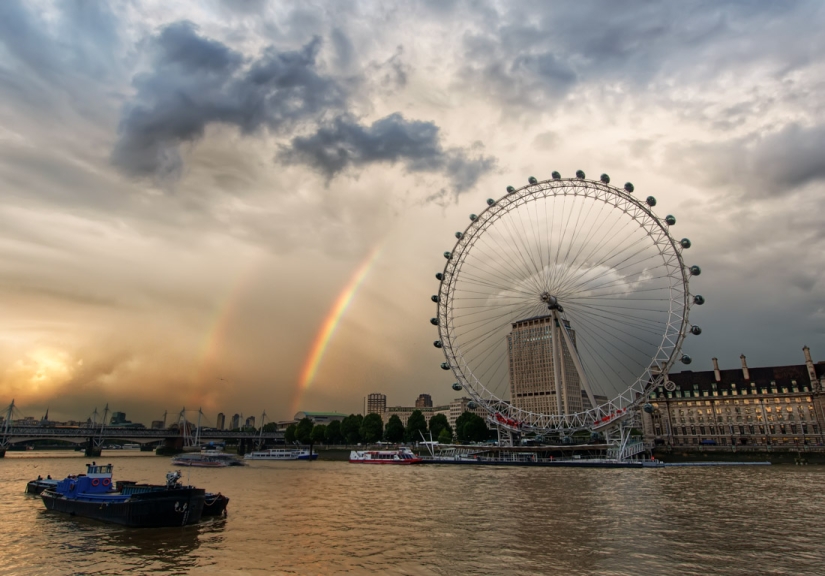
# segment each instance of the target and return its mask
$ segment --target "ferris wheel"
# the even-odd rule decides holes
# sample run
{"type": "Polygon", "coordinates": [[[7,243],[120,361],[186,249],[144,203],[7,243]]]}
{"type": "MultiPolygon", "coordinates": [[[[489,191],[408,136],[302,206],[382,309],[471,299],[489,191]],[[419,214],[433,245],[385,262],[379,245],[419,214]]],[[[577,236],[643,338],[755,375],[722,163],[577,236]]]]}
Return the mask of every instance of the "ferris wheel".
{"type": "Polygon", "coordinates": [[[573,178],[562,178],[557,171],[546,181],[529,178],[529,185],[516,189],[510,185],[502,198],[488,200],[486,210],[469,216],[469,227],[456,233],[457,242],[451,251],[444,252],[445,268],[435,276],[440,282],[438,293],[432,296],[439,312],[430,322],[438,327],[439,339],[433,343],[446,354],[441,368],[456,374],[455,391],[465,390],[472,398],[471,406],[485,409],[489,421],[507,430],[542,434],[608,427],[634,413],[657,386],[668,384],[667,375],[677,360],[689,365],[691,358],[680,350],[687,333],[698,335],[702,329],[689,323],[690,306],[704,304],[703,296],[690,294],[689,279],[702,273],[698,266],[686,266],[682,253],[692,245],[686,237],[678,240],[671,234],[676,223],[674,216],[657,217],[653,211],[656,198],[637,199],[631,182],[618,189],[604,173],[598,181],[586,179],[582,170],[573,178]]]}

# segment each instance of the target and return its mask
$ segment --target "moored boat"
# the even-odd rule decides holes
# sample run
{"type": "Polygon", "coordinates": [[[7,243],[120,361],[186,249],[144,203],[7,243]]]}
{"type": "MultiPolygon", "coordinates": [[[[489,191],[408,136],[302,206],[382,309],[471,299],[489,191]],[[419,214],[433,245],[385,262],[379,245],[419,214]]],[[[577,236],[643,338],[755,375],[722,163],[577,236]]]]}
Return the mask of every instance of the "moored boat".
{"type": "Polygon", "coordinates": [[[318,453],[312,453],[307,449],[278,448],[248,453],[243,458],[249,460],[313,460],[317,459],[318,453]]]}
{"type": "Polygon", "coordinates": [[[424,461],[407,447],[403,447],[396,450],[381,450],[351,451],[349,463],[376,464],[390,464],[403,465],[418,464],[424,461]]]}
{"type": "MultiPolygon", "coordinates": [[[[204,505],[202,510],[201,517],[219,516],[225,513],[229,501],[228,497],[221,494],[220,492],[214,493],[207,492],[204,496],[204,505]]],[[[165,490],[166,486],[162,485],[142,484],[132,481],[117,481],[116,486],[117,490],[135,494],[148,492],[165,490]]],[[[169,473],[174,474],[179,478],[179,473],[169,473]]],[[[167,474],[167,478],[171,477],[167,474]]]]}
{"type": "Polygon", "coordinates": [[[212,468],[234,466],[241,466],[245,465],[243,461],[234,455],[224,453],[217,450],[204,450],[198,453],[187,453],[178,455],[172,458],[172,463],[177,466],[198,467],[208,467],[212,468]]]}
{"type": "Polygon", "coordinates": [[[37,479],[29,481],[26,486],[25,493],[27,494],[40,495],[44,490],[56,488],[57,482],[58,481],[53,479],[49,476],[43,480],[39,475],[37,479]]]}
{"type": "Polygon", "coordinates": [[[112,464],[99,465],[87,463],[87,472],[58,481],[54,489],[46,489],[40,494],[45,506],[50,510],[133,527],[158,527],[187,525],[197,523],[201,518],[205,500],[205,490],[179,484],[180,472],[167,474],[167,484],[151,490],[137,489],[138,485],[126,484],[118,492],[112,484],[112,464]]]}

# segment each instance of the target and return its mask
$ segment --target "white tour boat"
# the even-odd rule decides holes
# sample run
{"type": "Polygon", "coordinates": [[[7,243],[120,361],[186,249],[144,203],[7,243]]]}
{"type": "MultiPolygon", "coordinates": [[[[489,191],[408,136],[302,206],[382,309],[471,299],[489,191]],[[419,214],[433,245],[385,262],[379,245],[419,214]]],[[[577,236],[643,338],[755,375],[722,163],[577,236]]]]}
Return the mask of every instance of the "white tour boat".
{"type": "Polygon", "coordinates": [[[423,462],[423,459],[419,457],[406,447],[403,447],[396,450],[379,450],[351,451],[349,462],[352,463],[375,464],[391,464],[402,465],[417,464],[423,462]]]}
{"type": "Polygon", "coordinates": [[[236,456],[216,450],[203,450],[198,453],[186,453],[178,455],[172,458],[172,464],[179,466],[204,467],[218,467],[243,466],[244,464],[242,460],[236,456]]]}
{"type": "Polygon", "coordinates": [[[285,448],[277,448],[247,453],[243,459],[252,460],[265,460],[286,461],[297,460],[315,460],[318,456],[317,452],[310,455],[309,449],[285,448]]]}

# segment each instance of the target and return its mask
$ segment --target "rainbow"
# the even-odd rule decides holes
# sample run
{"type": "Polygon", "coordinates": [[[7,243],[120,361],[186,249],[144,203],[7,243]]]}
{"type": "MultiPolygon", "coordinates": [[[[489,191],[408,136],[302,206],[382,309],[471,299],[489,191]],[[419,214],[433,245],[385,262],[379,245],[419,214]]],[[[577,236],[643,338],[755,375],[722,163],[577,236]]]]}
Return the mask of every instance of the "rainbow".
{"type": "Polygon", "coordinates": [[[215,316],[211,321],[200,348],[197,377],[199,383],[204,384],[208,381],[212,384],[218,377],[214,370],[224,348],[233,315],[243,294],[255,275],[256,267],[255,263],[250,263],[238,276],[234,283],[230,287],[216,310],[215,316]]]}
{"type": "Polygon", "coordinates": [[[355,271],[347,284],[337,298],[334,304],[325,318],[315,338],[308,356],[302,368],[299,385],[292,401],[290,415],[296,413],[304,392],[308,389],[315,377],[330,341],[343,316],[359,288],[377,259],[381,251],[380,247],[375,247],[355,271]]]}

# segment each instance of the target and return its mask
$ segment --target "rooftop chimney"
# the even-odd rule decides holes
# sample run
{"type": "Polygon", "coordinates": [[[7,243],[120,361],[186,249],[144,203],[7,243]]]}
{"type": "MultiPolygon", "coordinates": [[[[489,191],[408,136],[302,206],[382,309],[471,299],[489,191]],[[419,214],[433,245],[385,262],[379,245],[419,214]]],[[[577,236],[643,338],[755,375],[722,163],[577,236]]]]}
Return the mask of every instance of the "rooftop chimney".
{"type": "Polygon", "coordinates": [[[741,357],[740,358],[742,366],[743,376],[745,381],[748,382],[750,381],[749,371],[746,362],[746,358],[744,354],[739,356],[741,357]]]}
{"type": "Polygon", "coordinates": [[[712,359],[714,370],[715,380],[717,383],[721,381],[721,376],[717,358],[712,358],[712,359]]]}
{"type": "Polygon", "coordinates": [[[806,364],[810,380],[814,390],[816,390],[818,381],[811,356],[809,347],[807,345],[803,347],[803,352],[805,356],[806,364]]]}

